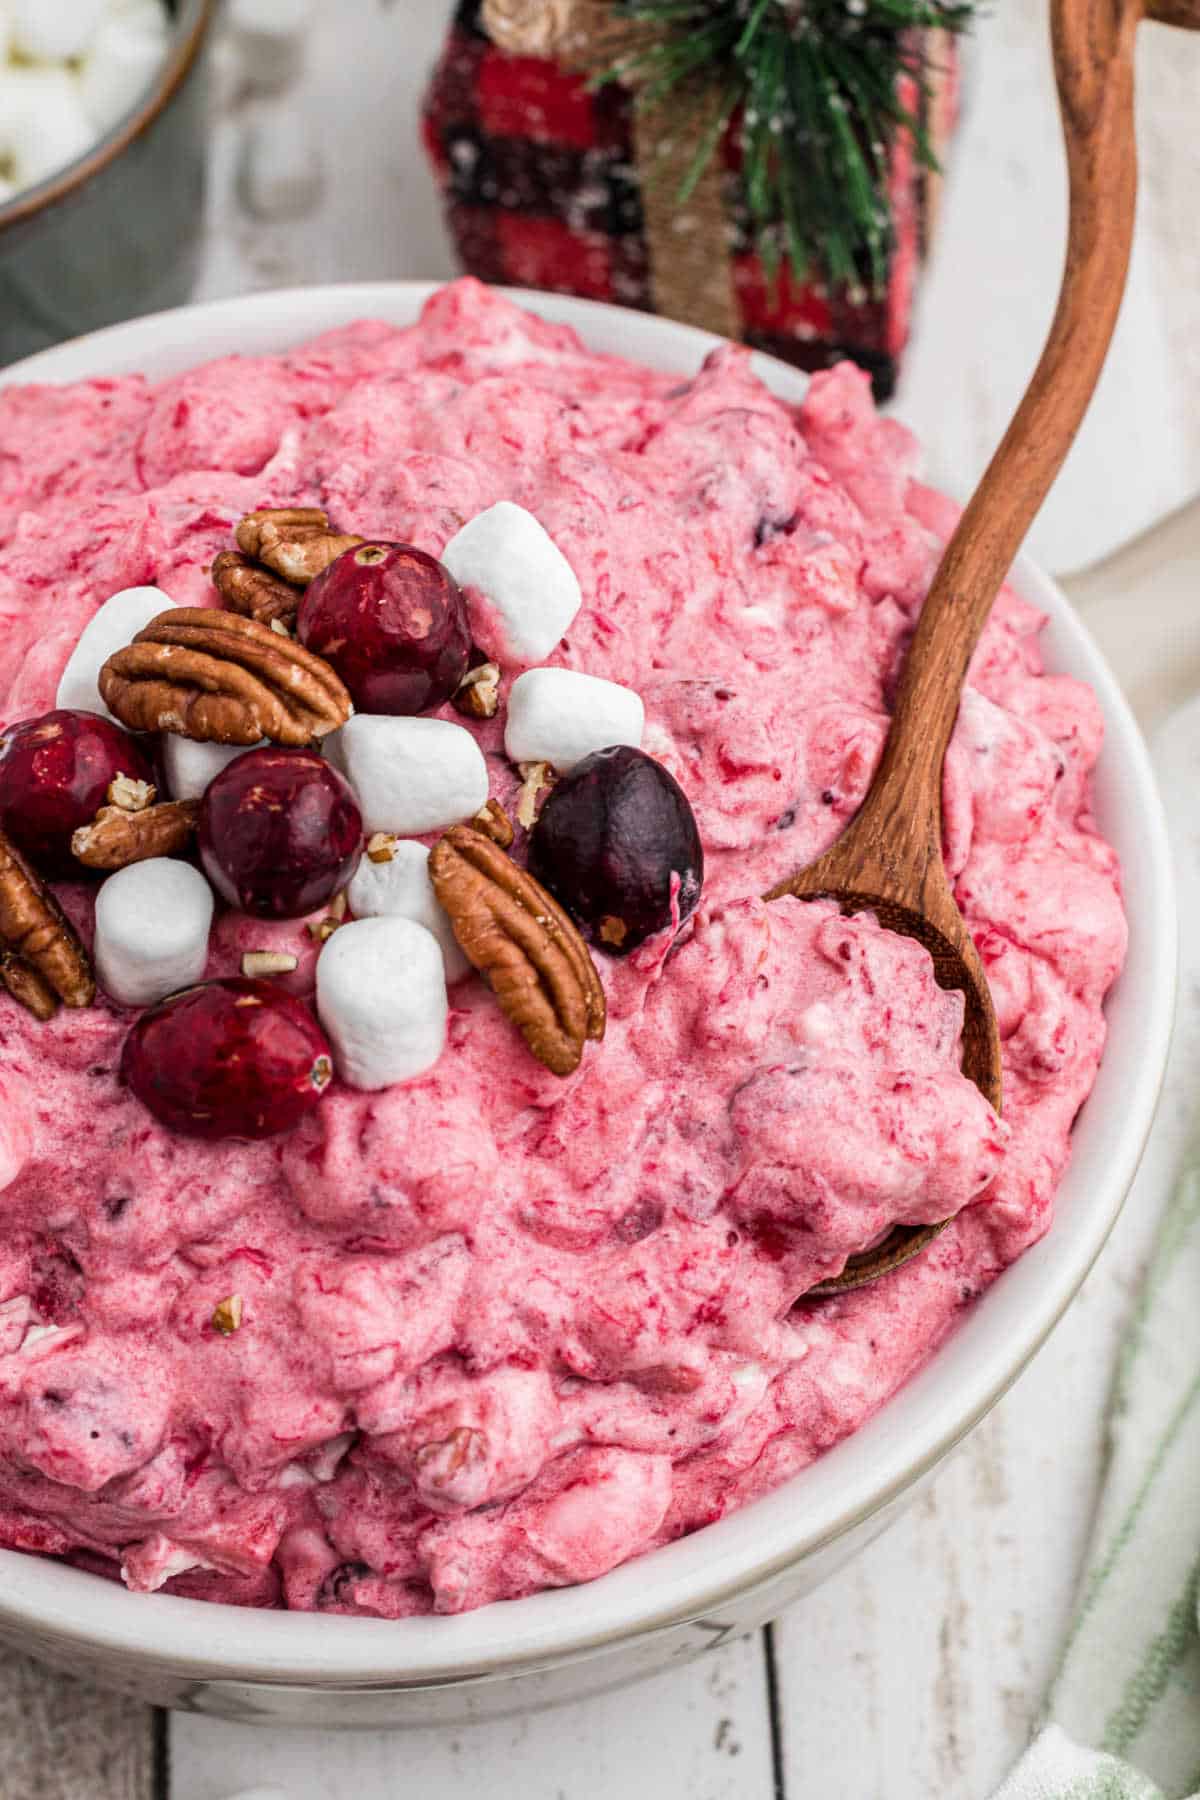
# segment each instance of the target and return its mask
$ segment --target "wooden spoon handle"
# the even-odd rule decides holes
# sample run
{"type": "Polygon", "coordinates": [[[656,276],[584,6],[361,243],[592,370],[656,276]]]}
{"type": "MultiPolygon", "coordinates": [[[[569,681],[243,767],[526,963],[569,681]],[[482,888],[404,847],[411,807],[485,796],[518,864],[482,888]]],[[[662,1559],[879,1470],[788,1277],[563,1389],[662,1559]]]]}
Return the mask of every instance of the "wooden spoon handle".
{"type": "Polygon", "coordinates": [[[971,657],[1010,565],[1071,447],[1100,375],[1119,310],[1132,242],[1137,181],[1133,102],[1133,48],[1144,0],[1053,0],[1053,37],[1055,64],[1068,154],[1070,218],[1066,263],[1058,306],[1043,355],[1017,412],[953,535],[924,604],[902,674],[891,730],[871,792],[862,810],[894,830],[899,817],[911,821],[905,836],[913,865],[907,873],[919,885],[933,850],[940,855],[942,766],[971,657]]]}

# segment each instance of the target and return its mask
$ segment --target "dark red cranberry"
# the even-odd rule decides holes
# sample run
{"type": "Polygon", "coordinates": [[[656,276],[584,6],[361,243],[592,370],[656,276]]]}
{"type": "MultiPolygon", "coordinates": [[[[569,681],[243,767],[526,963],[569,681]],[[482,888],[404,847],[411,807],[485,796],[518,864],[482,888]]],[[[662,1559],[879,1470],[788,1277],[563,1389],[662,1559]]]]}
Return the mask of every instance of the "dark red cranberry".
{"type": "Polygon", "coordinates": [[[298,613],[297,632],[302,644],[331,663],[348,688],[357,709],[374,714],[413,715],[442,704],[454,694],[467,670],[471,642],[464,599],[450,572],[433,557],[409,544],[369,542],[342,554],[308,587],[298,613]]]}
{"type": "Polygon", "coordinates": [[[314,751],[270,747],[250,752],[228,765],[208,787],[201,805],[198,838],[203,868],[214,887],[229,904],[255,917],[275,919],[299,918],[324,906],[351,879],[360,859],[363,831],[359,806],[347,781],[314,751]]]}
{"type": "Polygon", "coordinates": [[[179,1133],[202,1138],[264,1138],[291,1129],[316,1107],[333,1078],[331,1050],[316,1020],[302,1002],[265,980],[237,978],[203,984],[168,998],[142,1015],[126,1036],[121,1071],[128,1086],[160,1122],[179,1133]]]}
{"type": "Polygon", "coordinates": [[[143,782],[153,778],[145,756],[129,734],[108,719],[85,711],[57,710],[13,726],[0,733],[0,828],[43,874],[82,874],[82,867],[71,857],[70,842],[74,832],[94,819],[114,779],[121,774],[143,782]]]}
{"type": "Polygon", "coordinates": [[[704,870],[703,852],[695,817],[683,790],[664,767],[638,749],[620,745],[592,753],[556,784],[545,802],[529,841],[529,868],[589,931],[598,946],[618,955],[631,950],[649,936],[690,915],[699,900],[704,870]]]}

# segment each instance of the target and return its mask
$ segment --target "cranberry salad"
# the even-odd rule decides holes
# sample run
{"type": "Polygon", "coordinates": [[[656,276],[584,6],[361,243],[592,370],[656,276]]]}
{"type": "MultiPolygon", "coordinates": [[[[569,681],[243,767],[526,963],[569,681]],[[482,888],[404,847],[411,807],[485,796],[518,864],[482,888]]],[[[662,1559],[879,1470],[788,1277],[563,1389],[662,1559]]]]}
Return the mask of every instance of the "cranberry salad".
{"type": "Polygon", "coordinates": [[[980,644],[945,769],[945,859],[994,993],[1004,1041],[1004,1122],[960,1071],[961,997],[938,989],[928,954],[865,917],[760,895],[834,841],[861,802],[885,737],[898,663],[956,512],[918,481],[914,440],[873,410],[866,377],[848,364],[815,377],[799,410],[772,398],[740,349],[718,349],[689,382],[603,356],[470,281],[439,292],[412,330],[365,322],[278,357],[226,358],[156,386],[135,377],[0,394],[0,1546],[60,1557],[131,1586],[242,1604],[385,1616],[457,1611],[588,1579],[742,1506],[858,1427],[936,1348],[980,1290],[1043,1233],[1104,1042],[1103,999],[1125,952],[1119,869],[1089,810],[1102,721],[1090,690],[1042,670],[1039,614],[1005,589],[980,644]],[[809,1293],[895,1226],[949,1220],[927,1252],[874,1286],[824,1299],[809,1293]]]}

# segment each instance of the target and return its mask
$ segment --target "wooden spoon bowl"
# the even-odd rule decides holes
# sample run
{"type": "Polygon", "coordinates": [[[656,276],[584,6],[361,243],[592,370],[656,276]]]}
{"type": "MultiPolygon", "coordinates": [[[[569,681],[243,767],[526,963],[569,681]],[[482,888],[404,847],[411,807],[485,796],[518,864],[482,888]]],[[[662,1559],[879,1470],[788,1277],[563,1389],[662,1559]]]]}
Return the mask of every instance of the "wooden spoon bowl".
{"type": "MultiPolygon", "coordinates": [[[[867,796],[844,835],[814,863],[778,885],[765,897],[831,898],[849,913],[870,909],[885,927],[921,941],[932,954],[938,984],[964,993],[963,1069],[998,1112],[1002,1096],[1001,1048],[994,1010],[979,958],[943,867],[941,840],[942,767],[972,655],[1009,567],[1075,439],[1104,363],[1125,287],[1133,230],[1138,176],[1133,104],[1134,40],[1143,17],[1198,30],[1200,0],[1052,0],[1052,36],[1070,179],[1070,219],[1066,261],[1056,315],[1031,384],[948,545],[921,611],[904,667],[887,743],[867,796]]],[[[841,1274],[811,1289],[807,1297],[832,1295],[875,1281],[920,1253],[945,1225],[896,1227],[880,1244],[850,1259],[841,1274]]]]}

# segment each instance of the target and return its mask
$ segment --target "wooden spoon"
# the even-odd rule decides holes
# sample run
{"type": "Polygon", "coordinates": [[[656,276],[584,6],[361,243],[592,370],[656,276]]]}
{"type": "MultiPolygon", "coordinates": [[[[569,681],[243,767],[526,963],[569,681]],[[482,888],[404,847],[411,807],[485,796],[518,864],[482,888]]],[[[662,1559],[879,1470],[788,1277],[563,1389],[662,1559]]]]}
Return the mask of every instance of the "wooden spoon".
{"type": "MultiPolygon", "coordinates": [[[[1143,16],[1200,29],[1200,0],[1052,0],[1052,30],[1055,68],[1068,156],[1070,217],[1066,262],[1056,315],[1030,386],[946,549],[924,604],[904,666],[888,739],[865,801],[842,837],[821,858],[772,889],[766,897],[835,898],[846,913],[870,909],[888,929],[918,939],[932,954],[938,984],[964,993],[963,1070],[999,1112],[1002,1092],[1001,1050],[995,1013],[982,967],[943,866],[941,836],[942,768],[970,661],[1000,587],[1077,434],[1104,363],[1124,291],[1133,232],[1137,173],[1133,101],[1133,41],[1143,16]]],[[[877,1247],[850,1259],[842,1273],[810,1290],[810,1295],[831,1295],[875,1281],[922,1251],[945,1225],[896,1227],[877,1247]]]]}

